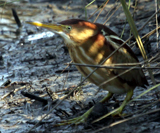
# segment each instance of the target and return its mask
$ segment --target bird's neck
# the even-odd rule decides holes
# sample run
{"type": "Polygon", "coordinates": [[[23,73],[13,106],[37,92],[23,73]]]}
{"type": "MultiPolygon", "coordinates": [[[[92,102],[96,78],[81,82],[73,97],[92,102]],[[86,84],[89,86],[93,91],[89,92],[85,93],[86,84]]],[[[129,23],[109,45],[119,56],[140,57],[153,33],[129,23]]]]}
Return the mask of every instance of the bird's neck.
{"type": "MultiPolygon", "coordinates": [[[[69,48],[70,55],[73,61],[73,62],[77,63],[88,64],[98,64],[102,61],[107,50],[107,46],[105,44],[105,37],[103,35],[99,34],[98,34],[94,36],[89,38],[85,41],[81,43],[79,43],[79,45],[75,47],[69,48]]],[[[108,51],[108,55],[110,52],[111,51],[108,51]]]]}

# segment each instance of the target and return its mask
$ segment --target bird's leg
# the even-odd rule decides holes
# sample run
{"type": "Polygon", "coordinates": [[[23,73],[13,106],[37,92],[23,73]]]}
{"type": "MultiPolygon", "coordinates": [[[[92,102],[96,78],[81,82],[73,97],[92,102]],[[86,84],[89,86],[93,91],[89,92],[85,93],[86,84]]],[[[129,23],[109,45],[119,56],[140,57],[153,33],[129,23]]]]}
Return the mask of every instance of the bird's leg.
{"type": "Polygon", "coordinates": [[[128,90],[126,97],[121,105],[117,110],[116,112],[111,115],[114,116],[118,116],[116,115],[121,116],[122,116],[122,112],[127,103],[129,102],[133,95],[133,90],[132,88],[129,92],[128,90]]]}
{"type": "Polygon", "coordinates": [[[109,92],[108,92],[107,96],[103,98],[100,102],[103,103],[108,101],[113,95],[113,93],[109,92]]]}
{"type": "MultiPolygon", "coordinates": [[[[80,116],[75,118],[63,121],[62,121],[58,124],[54,125],[57,126],[65,125],[72,124],[73,124],[77,125],[81,123],[84,123],[85,122],[92,111],[93,107],[91,107],[87,112],[80,116]]],[[[101,100],[100,102],[103,103],[109,100],[113,95],[113,93],[109,92],[106,97],[101,100]]]]}

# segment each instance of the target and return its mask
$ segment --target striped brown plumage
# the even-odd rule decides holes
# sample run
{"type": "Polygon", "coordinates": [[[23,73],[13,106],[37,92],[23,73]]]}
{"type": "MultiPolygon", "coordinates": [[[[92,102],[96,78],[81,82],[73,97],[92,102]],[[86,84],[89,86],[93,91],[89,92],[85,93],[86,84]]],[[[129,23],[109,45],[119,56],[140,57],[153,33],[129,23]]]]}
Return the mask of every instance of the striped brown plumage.
{"type": "MultiPolygon", "coordinates": [[[[123,39],[122,41],[115,33],[105,26],[100,24],[95,24],[81,20],[73,19],[72,20],[68,20],[60,22],[60,24],[73,26],[72,27],[72,29],[69,34],[70,38],[74,41],[74,46],[72,45],[67,44],[71,58],[72,58],[73,62],[77,63],[86,64],[92,64],[96,65],[99,64],[113,52],[119,46],[123,43],[123,39]],[[79,29],[77,29],[77,24],[78,26],[79,29]],[[73,28],[76,27],[76,29],[73,28]]],[[[146,79],[142,70],[131,70],[131,71],[111,81],[102,87],[102,88],[111,92],[120,94],[122,93],[126,93],[128,90],[133,89],[137,86],[141,86],[144,87],[144,85],[148,85],[148,83],[146,79]]],[[[137,58],[133,52],[127,44],[126,44],[121,48],[103,64],[105,65],[119,63],[134,63],[139,62],[137,58]]],[[[97,85],[99,85],[103,82],[119,74],[125,70],[113,69],[99,68],[89,77],[89,81],[97,85]]],[[[85,76],[86,76],[92,72],[94,68],[90,67],[77,66],[77,69],[85,76]]]]}

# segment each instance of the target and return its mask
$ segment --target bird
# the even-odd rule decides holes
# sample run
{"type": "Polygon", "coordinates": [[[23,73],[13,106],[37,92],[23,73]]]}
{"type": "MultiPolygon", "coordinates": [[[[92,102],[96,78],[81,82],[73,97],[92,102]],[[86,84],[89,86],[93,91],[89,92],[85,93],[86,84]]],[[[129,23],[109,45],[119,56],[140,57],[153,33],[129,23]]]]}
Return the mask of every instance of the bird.
{"type": "MultiPolygon", "coordinates": [[[[68,49],[71,58],[74,63],[87,64],[98,65],[102,63],[108,56],[122,44],[125,41],[118,37],[116,33],[106,26],[98,23],[93,23],[85,20],[77,19],[69,19],[63,21],[56,24],[35,22],[26,22],[29,24],[36,26],[45,28],[52,32],[56,33],[62,37],[68,49]]],[[[116,78],[101,86],[101,88],[108,91],[108,95],[99,102],[103,103],[107,101],[115,94],[127,94],[124,100],[120,106],[113,115],[121,115],[123,110],[126,105],[130,100],[132,98],[134,89],[138,86],[146,88],[148,86],[148,82],[146,78],[142,69],[135,69],[128,72],[122,75],[118,75],[126,70],[122,69],[117,69],[99,68],[87,79],[92,83],[98,86],[108,80],[116,76],[116,78]]],[[[125,44],[119,49],[102,64],[105,65],[109,65],[119,63],[139,63],[138,59],[132,50],[128,45],[129,44],[125,44]]],[[[93,108],[93,107],[81,116],[71,119],[69,121],[65,121],[60,125],[71,124],[77,124],[85,122],[93,108]]],[[[95,69],[92,67],[76,66],[80,73],[85,77],[95,69]]]]}

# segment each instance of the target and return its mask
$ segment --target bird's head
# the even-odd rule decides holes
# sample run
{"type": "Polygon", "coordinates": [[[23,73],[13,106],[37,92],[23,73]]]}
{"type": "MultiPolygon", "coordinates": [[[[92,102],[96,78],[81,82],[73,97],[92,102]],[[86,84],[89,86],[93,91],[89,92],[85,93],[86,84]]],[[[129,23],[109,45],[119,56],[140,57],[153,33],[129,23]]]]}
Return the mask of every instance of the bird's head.
{"type": "Polygon", "coordinates": [[[73,19],[69,19],[71,20],[66,20],[61,22],[58,24],[47,24],[36,22],[26,22],[29,24],[45,28],[51,31],[60,35],[64,40],[68,47],[72,47],[79,46],[84,42],[88,40],[88,39],[96,34],[98,30],[96,25],[92,23],[83,20],[73,19]]]}

